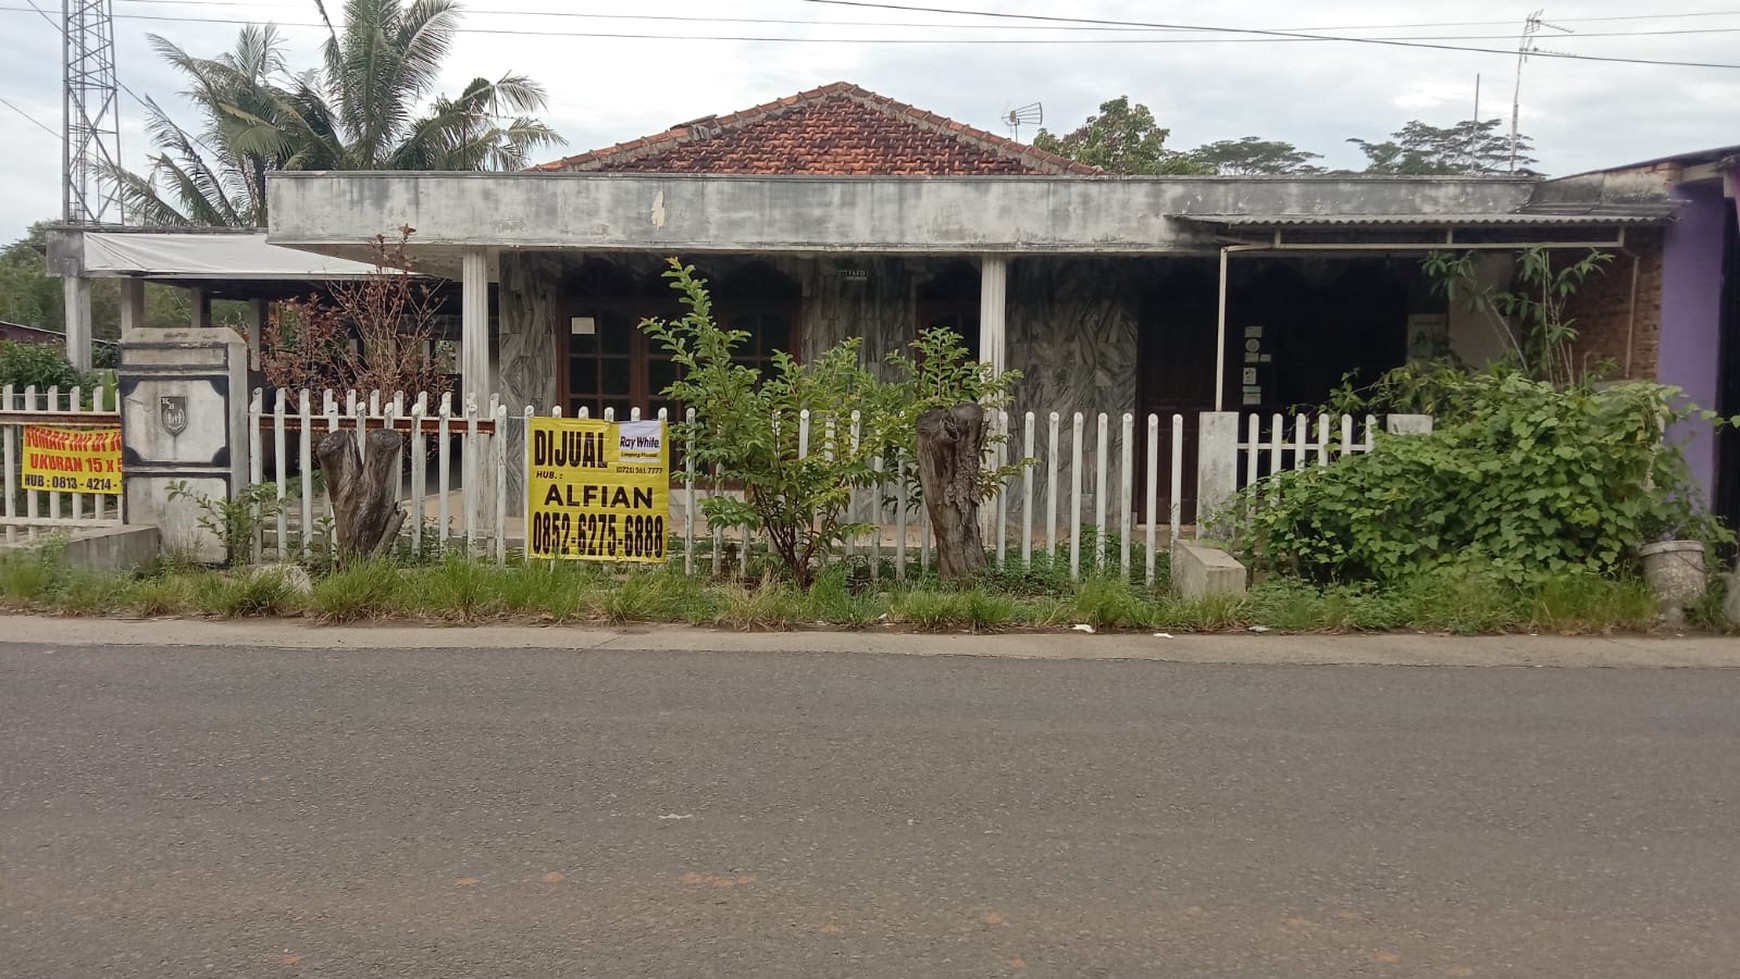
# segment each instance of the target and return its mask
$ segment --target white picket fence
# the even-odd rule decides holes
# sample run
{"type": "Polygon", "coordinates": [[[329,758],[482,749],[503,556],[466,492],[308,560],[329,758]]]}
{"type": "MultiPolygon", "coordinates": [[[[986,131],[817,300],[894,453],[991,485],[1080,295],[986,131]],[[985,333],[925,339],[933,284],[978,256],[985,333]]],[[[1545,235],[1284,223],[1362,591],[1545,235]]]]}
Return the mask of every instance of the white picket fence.
{"type": "MultiPolygon", "coordinates": [[[[995,466],[1028,459],[987,507],[987,540],[997,567],[1032,566],[1036,549],[1061,561],[1064,548],[1072,577],[1087,564],[1114,565],[1129,575],[1138,533],[1144,543],[1142,575],[1152,582],[1159,550],[1176,540],[1187,477],[1201,494],[1219,493],[1210,477],[1223,470],[1233,476],[1221,496],[1237,491],[1240,453],[1250,482],[1290,458],[1295,467],[1370,448],[1375,419],[1367,418],[1357,441],[1351,417],[1340,418],[1341,442],[1331,440],[1328,416],[1319,418],[1314,439],[1302,417],[1285,439],[1278,415],[1265,442],[1257,416],[1251,416],[1248,441],[1225,446],[1209,438],[1210,419],[1220,418],[1237,432],[1237,414],[1204,415],[1201,473],[1184,471],[1185,416],[1147,414],[1138,433],[1135,413],[991,412],[993,430],[1005,437],[990,449],[995,466]],[[1170,431],[1169,507],[1160,513],[1162,424],[1170,431]],[[1144,498],[1137,501],[1136,438],[1145,438],[1144,498]],[[1168,527],[1167,542],[1158,539],[1161,525],[1168,527]]],[[[456,411],[449,397],[418,396],[324,392],[318,405],[306,390],[292,404],[282,391],[268,409],[263,392],[255,390],[251,405],[250,475],[259,484],[272,474],[280,507],[256,540],[256,554],[303,559],[324,547],[330,530],[325,495],[314,490],[313,438],[339,428],[421,433],[409,440],[408,475],[400,494],[413,517],[405,522],[410,549],[456,549],[501,560],[523,540],[523,518],[511,517],[510,492],[522,492],[529,419],[539,414],[530,406],[514,412],[496,399],[481,407],[471,399],[456,411]],[[293,471],[304,475],[293,494],[284,475],[293,471]],[[297,442],[291,470],[290,442],[297,442]]],[[[891,557],[893,574],[900,578],[932,567],[934,542],[923,507],[910,505],[915,464],[900,457],[883,483],[856,491],[851,513],[878,528],[845,548],[850,558],[866,559],[873,577],[891,557]]],[[[691,465],[673,473],[673,528],[680,528],[684,571],[693,574],[701,558],[696,545],[711,537],[708,557],[713,575],[724,574],[728,560],[747,570],[752,552],[765,544],[749,532],[702,527],[701,502],[709,492],[691,465]]],[[[795,447],[799,457],[860,439],[860,414],[803,411],[798,417],[795,447]]]]}
{"type": "Polygon", "coordinates": [[[3,444],[4,514],[0,519],[7,545],[33,541],[47,534],[120,526],[123,522],[121,497],[25,490],[21,484],[23,431],[27,425],[112,427],[121,424],[114,390],[95,388],[87,405],[84,391],[77,386],[63,393],[57,386],[40,392],[32,385],[18,390],[10,385],[0,388],[0,440],[3,444]]]}

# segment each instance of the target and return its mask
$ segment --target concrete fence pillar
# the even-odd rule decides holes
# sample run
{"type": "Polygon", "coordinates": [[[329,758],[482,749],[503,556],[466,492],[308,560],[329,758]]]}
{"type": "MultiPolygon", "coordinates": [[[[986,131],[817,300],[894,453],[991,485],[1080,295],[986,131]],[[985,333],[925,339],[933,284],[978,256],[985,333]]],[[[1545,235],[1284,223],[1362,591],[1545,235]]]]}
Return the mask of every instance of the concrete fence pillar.
{"type": "Polygon", "coordinates": [[[165,549],[200,562],[217,563],[226,557],[220,538],[198,525],[202,513],[194,499],[171,499],[170,484],[184,481],[191,494],[216,500],[233,499],[245,486],[250,437],[247,412],[247,342],[231,330],[187,329],[134,329],[122,333],[118,382],[123,439],[123,489],[128,523],[157,525],[165,549]]]}
{"type": "Polygon", "coordinates": [[[1203,531],[1214,514],[1228,505],[1237,492],[1239,417],[1238,412],[1202,412],[1199,424],[1197,489],[1197,537],[1204,536],[1203,531]]]}

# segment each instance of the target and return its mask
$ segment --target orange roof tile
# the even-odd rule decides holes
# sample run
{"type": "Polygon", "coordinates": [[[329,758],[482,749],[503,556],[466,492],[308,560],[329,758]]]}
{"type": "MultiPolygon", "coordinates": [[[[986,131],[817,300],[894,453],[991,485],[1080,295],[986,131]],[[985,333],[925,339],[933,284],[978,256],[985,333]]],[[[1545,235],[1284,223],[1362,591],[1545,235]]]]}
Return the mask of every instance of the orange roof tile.
{"type": "Polygon", "coordinates": [[[541,171],[590,171],[722,174],[894,175],[1097,174],[1097,169],[919,109],[841,81],[720,117],[712,116],[681,124],[667,131],[534,167],[541,171]]]}

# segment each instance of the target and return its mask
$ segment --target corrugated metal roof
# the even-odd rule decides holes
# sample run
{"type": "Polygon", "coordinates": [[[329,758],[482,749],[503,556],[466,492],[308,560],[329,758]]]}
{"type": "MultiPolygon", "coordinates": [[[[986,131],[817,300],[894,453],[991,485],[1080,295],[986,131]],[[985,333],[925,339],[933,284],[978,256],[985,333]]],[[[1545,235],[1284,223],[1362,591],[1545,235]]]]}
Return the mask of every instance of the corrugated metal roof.
{"type": "Polygon", "coordinates": [[[1671,218],[1672,211],[1628,209],[1599,212],[1563,213],[1539,211],[1518,213],[1412,214],[1186,214],[1175,217],[1195,223],[1237,227],[1564,227],[1608,226],[1662,223],[1671,218]]]}

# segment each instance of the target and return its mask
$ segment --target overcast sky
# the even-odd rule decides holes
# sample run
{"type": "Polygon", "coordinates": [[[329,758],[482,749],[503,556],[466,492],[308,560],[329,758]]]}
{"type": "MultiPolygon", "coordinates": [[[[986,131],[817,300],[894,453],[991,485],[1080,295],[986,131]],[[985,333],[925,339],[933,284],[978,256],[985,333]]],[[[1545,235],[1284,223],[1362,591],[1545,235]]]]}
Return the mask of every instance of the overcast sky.
{"type": "MultiPolygon", "coordinates": [[[[720,114],[840,79],[980,127],[1005,132],[998,121],[1013,106],[1041,101],[1047,128],[1067,131],[1104,101],[1121,94],[1150,105],[1178,148],[1247,135],[1284,139],[1324,155],[1329,166],[1356,166],[1361,158],[1347,137],[1380,138],[1413,118],[1444,126],[1472,115],[1477,74],[1482,78],[1482,116],[1509,116],[1516,55],[1183,32],[1084,32],[1042,22],[774,0],[472,0],[443,87],[455,92],[470,78],[520,71],[545,84],[552,98],[546,117],[576,152],[643,135],[701,115],[720,114]],[[1078,43],[1085,38],[1142,43],[1078,43]]],[[[1522,131],[1534,138],[1542,170],[1562,174],[1740,141],[1740,69],[1533,59],[1523,69],[1522,131]]],[[[894,5],[1204,26],[1312,31],[1514,51],[1528,6],[1476,0],[1451,5],[1390,0],[1324,3],[1075,0],[1067,4],[1037,0],[889,0],[894,5]]],[[[53,134],[0,105],[0,129],[8,150],[0,159],[0,242],[18,238],[31,221],[59,216],[60,39],[56,27],[30,10],[30,2],[58,17],[53,0],[0,0],[0,34],[10,42],[0,68],[0,96],[50,128],[53,134]]],[[[241,22],[269,20],[285,26],[293,67],[313,67],[324,31],[319,24],[313,0],[257,4],[227,0],[115,0],[118,74],[125,86],[174,108],[187,126],[197,122],[178,101],[179,79],[153,58],[146,35],[160,33],[192,53],[214,55],[230,48],[241,22]]],[[[1575,32],[1542,31],[1541,45],[1553,51],[1610,57],[1740,64],[1740,0],[1669,0],[1645,18],[1636,0],[1588,0],[1547,8],[1545,19],[1575,32]]],[[[122,95],[123,158],[142,167],[147,148],[139,104],[122,95]]],[[[336,17],[344,0],[326,0],[336,17]]]]}

